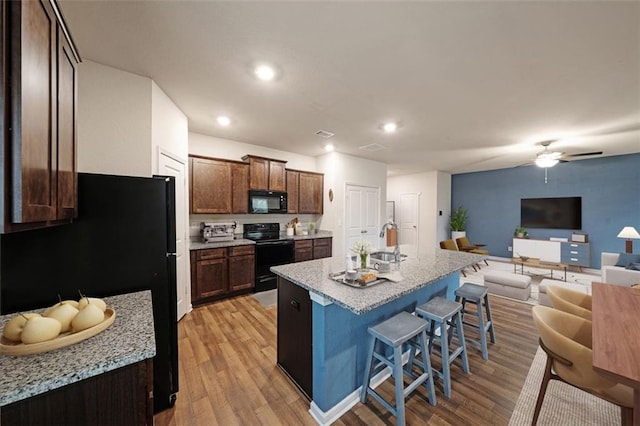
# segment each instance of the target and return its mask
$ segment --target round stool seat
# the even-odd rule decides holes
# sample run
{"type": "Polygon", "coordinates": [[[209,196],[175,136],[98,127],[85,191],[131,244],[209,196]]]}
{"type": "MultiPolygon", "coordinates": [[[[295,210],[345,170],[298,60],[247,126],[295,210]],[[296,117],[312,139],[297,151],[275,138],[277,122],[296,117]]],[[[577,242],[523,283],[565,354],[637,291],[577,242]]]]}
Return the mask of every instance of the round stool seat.
{"type": "Polygon", "coordinates": [[[394,347],[409,340],[410,338],[419,334],[427,328],[428,322],[407,312],[402,312],[374,326],[368,328],[369,333],[389,345],[394,347]]]}
{"type": "Polygon", "coordinates": [[[442,323],[447,319],[451,318],[454,314],[462,309],[462,304],[440,297],[434,297],[434,298],[416,308],[416,313],[424,318],[442,323]]]}
{"type": "Polygon", "coordinates": [[[463,298],[470,300],[479,300],[484,297],[485,297],[488,292],[488,288],[484,286],[479,285],[470,283],[465,283],[461,286],[455,290],[455,296],[463,298]]]}

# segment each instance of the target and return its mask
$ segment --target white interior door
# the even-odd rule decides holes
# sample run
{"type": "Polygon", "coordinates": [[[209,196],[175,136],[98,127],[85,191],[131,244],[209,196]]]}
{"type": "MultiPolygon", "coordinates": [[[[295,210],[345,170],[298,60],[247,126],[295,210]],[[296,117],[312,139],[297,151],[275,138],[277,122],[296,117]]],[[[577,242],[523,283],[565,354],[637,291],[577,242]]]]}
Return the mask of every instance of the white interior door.
{"type": "Polygon", "coordinates": [[[400,195],[400,204],[398,217],[399,231],[399,242],[402,246],[402,251],[410,256],[418,256],[419,216],[419,193],[406,193],[400,195]]]}
{"type": "Polygon", "coordinates": [[[184,163],[172,157],[168,153],[160,152],[159,159],[159,174],[171,176],[175,177],[176,231],[176,283],[177,305],[177,320],[179,320],[189,311],[189,302],[190,298],[187,271],[188,260],[187,243],[188,239],[187,226],[187,204],[186,197],[188,193],[186,187],[187,182],[184,163]]]}
{"type": "Polygon", "coordinates": [[[346,246],[345,253],[350,254],[353,246],[355,242],[363,240],[368,241],[376,249],[379,245],[379,236],[380,190],[376,187],[369,187],[347,184],[345,194],[345,230],[346,234],[345,239],[346,246]]]}

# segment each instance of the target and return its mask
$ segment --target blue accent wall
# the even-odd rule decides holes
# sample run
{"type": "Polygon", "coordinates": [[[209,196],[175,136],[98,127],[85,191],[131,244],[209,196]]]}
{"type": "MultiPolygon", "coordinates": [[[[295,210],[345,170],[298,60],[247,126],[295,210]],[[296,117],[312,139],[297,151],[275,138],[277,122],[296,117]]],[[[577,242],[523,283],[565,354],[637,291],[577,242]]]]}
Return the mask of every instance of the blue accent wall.
{"type": "MultiPolygon", "coordinates": [[[[624,252],[625,242],[616,236],[624,226],[634,226],[640,233],[640,153],[630,155],[614,156],[561,163],[547,170],[547,183],[545,183],[544,170],[535,166],[518,167],[481,172],[452,175],[452,210],[459,206],[468,209],[467,235],[472,242],[485,243],[492,256],[511,257],[508,247],[512,245],[513,231],[520,223],[520,198],[582,196],[582,232],[588,233],[591,246],[591,267],[599,270],[601,252],[624,252]]],[[[530,238],[545,239],[552,237],[570,237],[573,231],[562,229],[543,229],[533,228],[528,230],[530,238]]],[[[634,253],[640,252],[640,240],[634,240],[634,253]]]]}

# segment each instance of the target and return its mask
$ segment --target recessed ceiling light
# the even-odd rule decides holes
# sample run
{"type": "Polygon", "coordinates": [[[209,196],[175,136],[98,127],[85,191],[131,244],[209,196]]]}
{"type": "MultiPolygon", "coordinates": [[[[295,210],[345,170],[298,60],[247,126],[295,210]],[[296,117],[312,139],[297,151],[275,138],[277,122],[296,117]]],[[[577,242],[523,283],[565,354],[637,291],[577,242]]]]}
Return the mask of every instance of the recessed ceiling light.
{"type": "Polygon", "coordinates": [[[332,152],[335,148],[333,144],[326,144],[324,148],[326,152],[332,152]]]}
{"type": "Polygon", "coordinates": [[[392,133],[396,131],[397,129],[397,124],[393,122],[387,122],[389,123],[385,123],[383,126],[384,131],[388,133],[392,133]]]}
{"type": "Polygon", "coordinates": [[[264,81],[270,81],[274,79],[275,75],[275,71],[271,66],[265,65],[261,65],[257,67],[256,67],[254,72],[258,78],[264,81]]]}
{"type": "Polygon", "coordinates": [[[225,116],[218,116],[217,119],[217,123],[222,126],[229,126],[231,122],[231,120],[229,117],[225,116]]]}

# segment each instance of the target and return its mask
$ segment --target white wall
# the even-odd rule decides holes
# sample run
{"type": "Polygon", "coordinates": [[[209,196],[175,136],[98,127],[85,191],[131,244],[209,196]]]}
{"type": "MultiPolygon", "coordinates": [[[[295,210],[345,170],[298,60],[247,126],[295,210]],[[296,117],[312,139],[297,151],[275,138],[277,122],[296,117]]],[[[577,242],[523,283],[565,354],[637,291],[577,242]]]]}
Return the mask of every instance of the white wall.
{"type": "Polygon", "coordinates": [[[419,193],[419,233],[418,237],[419,247],[419,253],[428,253],[438,246],[438,242],[442,239],[448,226],[448,219],[450,211],[450,194],[451,180],[449,174],[435,171],[392,177],[388,178],[387,199],[396,203],[396,210],[400,209],[400,194],[419,193]],[[442,216],[438,215],[442,210],[442,216]]]}
{"type": "Polygon", "coordinates": [[[152,81],[151,91],[152,111],[152,118],[151,149],[149,153],[151,157],[152,169],[154,173],[158,173],[158,156],[161,149],[178,157],[185,162],[185,170],[187,170],[188,162],[188,146],[189,140],[187,116],[182,112],[156,83],[152,81]]]}
{"type": "Polygon", "coordinates": [[[152,112],[152,80],[86,60],[79,65],[78,114],[77,128],[78,132],[78,171],[96,173],[138,176],[149,176],[153,173],[150,151],[152,112]]]}
{"type": "Polygon", "coordinates": [[[450,237],[449,219],[451,212],[451,174],[442,172],[438,172],[437,201],[436,208],[438,212],[442,211],[442,215],[437,215],[436,228],[436,241],[439,245],[439,241],[451,238],[450,237]]]}
{"type": "Polygon", "coordinates": [[[248,144],[228,139],[219,138],[191,132],[189,134],[189,154],[200,155],[230,160],[241,161],[242,157],[246,155],[252,155],[287,161],[286,167],[290,169],[295,169],[307,171],[317,171],[316,161],[315,157],[307,156],[285,151],[281,151],[257,145],[248,144]]]}
{"type": "MultiPolygon", "coordinates": [[[[385,218],[386,195],[387,191],[387,164],[333,152],[319,157],[317,161],[319,171],[325,174],[324,196],[324,213],[321,223],[321,229],[333,230],[333,256],[343,258],[345,254],[345,231],[344,227],[345,215],[345,190],[347,184],[361,185],[380,188],[380,197],[379,216],[381,221],[385,218]],[[333,192],[334,196],[332,203],[328,195],[330,188],[333,192]]],[[[381,238],[380,245],[385,244],[381,238]]]]}

